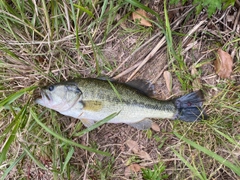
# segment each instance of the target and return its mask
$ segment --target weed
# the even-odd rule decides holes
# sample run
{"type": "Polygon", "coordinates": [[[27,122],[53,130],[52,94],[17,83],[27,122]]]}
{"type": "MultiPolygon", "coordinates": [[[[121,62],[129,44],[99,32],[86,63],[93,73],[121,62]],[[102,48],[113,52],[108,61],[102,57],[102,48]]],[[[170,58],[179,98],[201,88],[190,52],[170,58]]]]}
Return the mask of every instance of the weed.
{"type": "Polygon", "coordinates": [[[94,176],[91,176],[91,178],[96,179],[94,178],[103,180],[112,179],[113,175],[114,176],[113,172],[114,158],[113,157],[109,158],[106,162],[99,161],[101,160],[96,160],[96,162],[95,163],[90,165],[89,167],[90,171],[93,171],[94,176]]]}
{"type": "MultiPolygon", "coordinates": [[[[199,14],[202,9],[205,8],[207,9],[208,15],[209,17],[215,13],[217,9],[219,10],[223,9],[224,11],[227,7],[232,6],[233,6],[235,2],[235,0],[211,0],[203,1],[205,0],[198,1],[200,0],[194,0],[193,3],[193,4],[197,6],[196,9],[197,14],[199,14]]],[[[180,2],[181,1],[179,0],[170,0],[171,5],[172,4],[176,4],[180,2]]],[[[183,0],[182,2],[181,0],[182,4],[184,4],[189,1],[185,0],[183,0]]]]}
{"type": "Polygon", "coordinates": [[[144,180],[159,180],[168,179],[169,176],[166,174],[164,174],[164,172],[166,168],[166,166],[164,166],[164,163],[160,162],[158,164],[154,164],[153,169],[147,169],[149,168],[142,169],[143,177],[144,180]]]}

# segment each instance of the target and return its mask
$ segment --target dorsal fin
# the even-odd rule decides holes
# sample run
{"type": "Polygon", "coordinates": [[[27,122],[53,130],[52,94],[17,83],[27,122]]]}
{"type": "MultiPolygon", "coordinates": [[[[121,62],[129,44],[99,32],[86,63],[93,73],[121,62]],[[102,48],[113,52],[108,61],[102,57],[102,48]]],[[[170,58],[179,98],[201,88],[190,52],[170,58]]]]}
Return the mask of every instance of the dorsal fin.
{"type": "MultiPolygon", "coordinates": [[[[126,85],[138,90],[141,93],[148,96],[154,96],[154,94],[155,86],[149,82],[145,80],[137,79],[138,80],[134,80],[123,83],[121,84],[126,84],[126,85]]],[[[98,77],[97,79],[113,82],[119,83],[121,83],[116,80],[108,77],[98,77]]]]}
{"type": "Polygon", "coordinates": [[[143,80],[137,79],[139,80],[134,80],[124,83],[131,87],[135,88],[136,89],[140,92],[148,96],[152,96],[154,95],[154,91],[155,89],[154,85],[144,80],[143,80]]]}

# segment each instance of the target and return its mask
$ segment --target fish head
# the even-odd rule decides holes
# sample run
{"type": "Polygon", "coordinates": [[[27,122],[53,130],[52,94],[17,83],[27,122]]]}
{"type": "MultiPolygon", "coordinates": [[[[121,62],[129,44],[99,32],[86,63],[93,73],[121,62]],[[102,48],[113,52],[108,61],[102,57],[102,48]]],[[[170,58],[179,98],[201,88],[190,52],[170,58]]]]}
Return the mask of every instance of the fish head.
{"type": "Polygon", "coordinates": [[[53,109],[59,112],[61,112],[66,111],[72,107],[78,102],[80,101],[82,97],[82,93],[81,91],[75,83],[66,83],[64,84],[56,84],[47,86],[42,88],[41,91],[41,97],[36,99],[35,101],[36,103],[48,108],[53,109]]]}

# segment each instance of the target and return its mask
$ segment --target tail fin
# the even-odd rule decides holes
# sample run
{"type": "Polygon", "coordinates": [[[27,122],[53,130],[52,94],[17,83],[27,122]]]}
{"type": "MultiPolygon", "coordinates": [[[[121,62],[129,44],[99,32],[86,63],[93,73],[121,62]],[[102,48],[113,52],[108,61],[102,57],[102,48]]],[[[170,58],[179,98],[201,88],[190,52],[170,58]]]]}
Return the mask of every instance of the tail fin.
{"type": "Polygon", "coordinates": [[[176,119],[179,119],[188,122],[193,122],[198,120],[205,119],[206,117],[202,111],[202,107],[203,103],[204,100],[202,91],[198,90],[200,91],[193,92],[183,96],[175,100],[175,105],[178,111],[177,116],[176,114],[176,119]]]}

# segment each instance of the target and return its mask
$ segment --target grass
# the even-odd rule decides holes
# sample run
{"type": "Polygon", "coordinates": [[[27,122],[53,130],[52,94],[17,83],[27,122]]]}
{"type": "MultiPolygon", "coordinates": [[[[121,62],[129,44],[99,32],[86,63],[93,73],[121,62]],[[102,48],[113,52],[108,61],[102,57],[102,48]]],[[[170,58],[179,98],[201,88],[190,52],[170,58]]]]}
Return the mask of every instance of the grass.
{"type": "Polygon", "coordinates": [[[153,170],[149,169],[142,169],[143,174],[143,178],[146,180],[158,180],[167,179],[168,177],[168,175],[167,174],[163,174],[163,173],[165,170],[166,166],[163,165],[163,163],[158,163],[160,164],[155,164],[153,170]]]}
{"type": "MultiPolygon", "coordinates": [[[[103,1],[86,1],[77,3],[71,0],[62,2],[58,1],[24,1],[14,0],[0,2],[0,120],[0,173],[1,179],[30,179],[36,177],[40,179],[93,179],[99,177],[103,179],[115,179],[124,178],[124,169],[132,163],[137,163],[146,169],[138,172],[133,176],[146,178],[158,178],[156,174],[160,173],[164,176],[173,179],[238,179],[240,175],[239,152],[240,148],[239,123],[240,114],[239,72],[240,62],[239,53],[235,53],[233,73],[231,79],[219,79],[213,69],[214,49],[221,47],[238,52],[239,36],[232,31],[231,37],[227,37],[222,29],[213,30],[207,26],[201,27],[190,35],[188,41],[181,42],[198,23],[194,10],[188,13],[185,19],[174,29],[173,11],[166,0],[158,11],[150,4],[143,4],[135,0],[103,1]],[[71,118],[64,117],[53,111],[37,106],[33,101],[34,91],[40,85],[78,77],[91,77],[106,76],[114,71],[131,53],[136,52],[116,73],[120,73],[133,66],[144,58],[165,35],[166,43],[154,54],[152,59],[140,69],[135,78],[143,78],[151,81],[162,69],[166,64],[173,77],[173,94],[168,94],[161,75],[156,84],[158,94],[176,97],[181,92],[187,93],[194,89],[193,82],[197,79],[201,79],[201,85],[206,99],[205,106],[209,119],[205,121],[197,122],[192,124],[166,120],[157,121],[161,128],[161,132],[147,131],[133,131],[130,127],[121,125],[101,125],[109,120],[117,114],[113,114],[95,125],[90,129],[83,128],[80,122],[71,118]],[[141,146],[152,158],[151,163],[129,152],[125,145],[125,141],[130,138],[136,140],[141,146]],[[147,11],[154,27],[146,28],[132,21],[130,14],[139,7],[147,11]],[[162,33],[142,48],[141,45],[158,32],[162,33]],[[197,41],[197,45],[186,51],[186,43],[197,41]],[[161,68],[158,63],[164,60],[162,53],[169,58],[161,68]],[[193,66],[196,72],[192,73],[193,66]]],[[[215,20],[218,15],[212,15],[211,22],[216,23],[215,28],[219,25],[215,20]]],[[[120,79],[124,81],[130,76],[131,72],[120,79]]],[[[222,20],[221,26],[225,27],[222,20]]],[[[192,6],[188,2],[186,6],[192,6]]]]}

